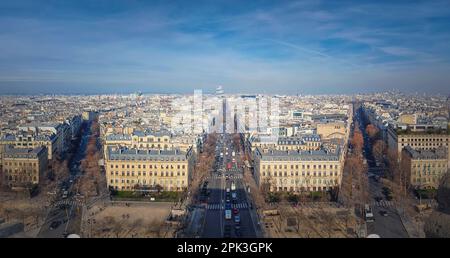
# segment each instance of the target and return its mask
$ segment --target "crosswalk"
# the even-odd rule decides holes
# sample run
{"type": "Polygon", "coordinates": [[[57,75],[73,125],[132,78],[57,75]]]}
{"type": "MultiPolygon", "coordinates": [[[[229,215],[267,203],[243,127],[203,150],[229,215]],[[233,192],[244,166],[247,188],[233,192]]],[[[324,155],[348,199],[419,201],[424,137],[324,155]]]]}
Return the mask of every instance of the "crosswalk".
{"type": "Polygon", "coordinates": [[[395,205],[393,201],[390,201],[383,200],[379,201],[376,201],[372,203],[372,206],[382,207],[385,208],[394,207],[395,205]]]}
{"type": "Polygon", "coordinates": [[[67,205],[70,206],[79,206],[81,205],[80,201],[75,200],[71,199],[63,199],[65,200],[60,200],[54,203],[53,202],[53,206],[67,205]]]}
{"type": "MultiPolygon", "coordinates": [[[[229,175],[229,178],[232,179],[242,179],[243,177],[243,175],[241,174],[233,174],[229,175]]],[[[223,175],[220,176],[216,174],[215,174],[211,176],[214,179],[218,179],[226,177],[223,175]]]]}
{"type": "MultiPolygon", "coordinates": [[[[218,210],[223,209],[226,207],[222,204],[218,203],[211,203],[213,204],[208,204],[207,207],[208,210],[218,210]]],[[[248,207],[247,203],[239,203],[235,204],[232,204],[232,208],[244,209],[248,207]]]]}

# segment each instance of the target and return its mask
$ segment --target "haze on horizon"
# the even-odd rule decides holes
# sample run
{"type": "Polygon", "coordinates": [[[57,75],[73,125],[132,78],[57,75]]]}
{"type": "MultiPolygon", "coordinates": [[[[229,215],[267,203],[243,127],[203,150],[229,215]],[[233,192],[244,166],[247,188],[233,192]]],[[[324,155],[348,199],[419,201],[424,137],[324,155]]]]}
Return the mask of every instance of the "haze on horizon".
{"type": "Polygon", "coordinates": [[[407,92],[450,93],[450,1],[319,1],[315,0],[297,1],[153,1],[86,0],[68,1],[20,0],[0,2],[0,94],[79,93],[89,94],[104,93],[128,93],[138,91],[149,93],[189,93],[196,89],[212,92],[217,85],[223,85],[226,92],[295,94],[300,93],[316,94],[370,92],[394,89],[407,92]]]}

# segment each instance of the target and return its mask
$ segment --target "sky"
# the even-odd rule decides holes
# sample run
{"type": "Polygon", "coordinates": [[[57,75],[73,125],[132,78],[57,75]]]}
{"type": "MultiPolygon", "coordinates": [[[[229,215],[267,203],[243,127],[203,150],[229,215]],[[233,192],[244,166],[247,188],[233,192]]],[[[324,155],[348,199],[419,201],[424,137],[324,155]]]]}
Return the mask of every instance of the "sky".
{"type": "Polygon", "coordinates": [[[28,94],[71,93],[81,94],[142,92],[147,93],[192,93],[194,89],[201,89],[205,92],[213,92],[218,85],[222,85],[226,93],[325,94],[371,92],[395,89],[405,92],[450,93],[450,1],[319,1],[315,0],[295,1],[212,1],[200,1],[76,0],[28,0],[0,0],[0,94],[28,94]]]}

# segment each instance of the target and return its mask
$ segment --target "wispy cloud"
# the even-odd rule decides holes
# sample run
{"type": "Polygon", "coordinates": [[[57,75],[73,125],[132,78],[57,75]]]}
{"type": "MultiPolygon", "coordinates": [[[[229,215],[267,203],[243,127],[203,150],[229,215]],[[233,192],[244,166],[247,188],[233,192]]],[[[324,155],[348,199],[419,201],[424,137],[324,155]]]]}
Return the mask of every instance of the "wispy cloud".
{"type": "Polygon", "coordinates": [[[325,92],[395,87],[406,89],[413,86],[422,89],[417,83],[436,84],[443,91],[447,91],[450,67],[450,3],[446,1],[416,1],[406,4],[388,1],[375,4],[353,1],[328,2],[309,0],[291,2],[225,1],[212,3],[208,1],[197,5],[181,1],[169,5],[162,2],[99,1],[94,3],[81,1],[66,2],[29,1],[0,2],[0,92],[12,83],[37,86],[29,90],[45,90],[45,83],[60,83],[66,85],[102,85],[106,90],[108,85],[133,85],[152,90],[163,89],[186,90],[201,87],[213,89],[218,83],[231,90],[267,91],[274,90],[290,92],[321,90],[325,92]]]}

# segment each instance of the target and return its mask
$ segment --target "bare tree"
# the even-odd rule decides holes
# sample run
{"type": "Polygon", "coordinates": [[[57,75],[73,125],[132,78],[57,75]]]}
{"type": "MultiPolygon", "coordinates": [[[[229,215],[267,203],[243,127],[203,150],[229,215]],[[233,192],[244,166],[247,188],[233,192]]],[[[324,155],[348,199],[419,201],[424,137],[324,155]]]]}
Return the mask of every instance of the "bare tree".
{"type": "Polygon", "coordinates": [[[386,152],[387,151],[387,147],[386,143],[382,140],[376,140],[373,145],[372,149],[374,156],[377,161],[383,161],[383,156],[386,152]]]}
{"type": "Polygon", "coordinates": [[[377,128],[372,124],[368,124],[366,127],[366,132],[372,140],[375,140],[379,132],[378,128],[377,128]]]}

